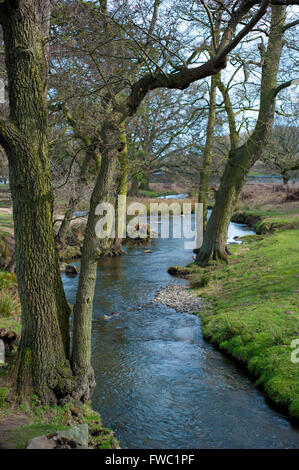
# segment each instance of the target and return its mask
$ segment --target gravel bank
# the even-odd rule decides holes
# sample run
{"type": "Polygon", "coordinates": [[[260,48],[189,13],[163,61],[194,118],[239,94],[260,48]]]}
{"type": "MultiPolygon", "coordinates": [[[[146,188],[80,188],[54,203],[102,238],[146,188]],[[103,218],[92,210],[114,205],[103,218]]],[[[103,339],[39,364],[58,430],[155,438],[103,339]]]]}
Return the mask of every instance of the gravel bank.
{"type": "Polygon", "coordinates": [[[198,311],[203,308],[203,299],[195,295],[190,288],[182,286],[174,285],[169,285],[164,288],[160,289],[155,296],[155,302],[164,304],[178,311],[188,313],[193,313],[198,311]]]}

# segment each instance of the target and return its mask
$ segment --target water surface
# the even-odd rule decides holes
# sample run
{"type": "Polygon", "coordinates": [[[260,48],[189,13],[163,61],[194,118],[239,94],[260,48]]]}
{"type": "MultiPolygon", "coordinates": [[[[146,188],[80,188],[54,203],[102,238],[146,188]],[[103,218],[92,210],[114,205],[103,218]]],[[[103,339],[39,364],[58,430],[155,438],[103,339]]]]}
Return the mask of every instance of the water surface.
{"type": "MultiPolygon", "coordinates": [[[[185,265],[192,261],[193,254],[191,250],[184,250],[184,239],[171,239],[167,240],[157,239],[152,246],[152,253],[144,253],[145,248],[128,248],[126,256],[102,259],[99,264],[93,316],[92,355],[97,384],[93,397],[93,407],[101,413],[104,425],[115,430],[122,448],[216,448],[297,448],[299,443],[299,430],[292,427],[286,418],[268,406],[263,396],[250,379],[230,360],[217,351],[202,338],[199,317],[178,312],[168,307],[153,302],[156,291],[167,284],[180,284],[186,282],[168,275],[167,268],[172,265],[185,265]],[[115,312],[121,312],[114,320],[104,321],[103,316],[115,312]]],[[[74,302],[78,279],[62,276],[70,303],[74,302]]],[[[252,233],[243,225],[231,224],[228,238],[252,233]]]]}

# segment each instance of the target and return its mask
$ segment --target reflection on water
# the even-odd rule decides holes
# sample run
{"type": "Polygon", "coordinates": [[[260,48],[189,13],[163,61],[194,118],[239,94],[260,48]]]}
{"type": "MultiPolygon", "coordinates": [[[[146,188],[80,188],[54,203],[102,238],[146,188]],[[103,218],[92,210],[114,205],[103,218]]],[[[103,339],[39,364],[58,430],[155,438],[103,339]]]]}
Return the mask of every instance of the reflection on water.
{"type": "MultiPolygon", "coordinates": [[[[156,291],[163,286],[172,283],[178,284],[186,282],[167,275],[167,268],[172,265],[185,265],[192,260],[193,252],[184,250],[184,239],[171,239],[167,240],[158,239],[153,242],[152,253],[144,253],[144,248],[128,248],[126,256],[102,259],[99,264],[93,318],[92,356],[97,383],[93,398],[93,406],[101,413],[104,425],[115,430],[122,448],[296,448],[299,443],[299,430],[293,428],[286,419],[267,405],[262,394],[237,366],[202,339],[199,317],[177,312],[170,308],[153,302],[156,291]],[[104,321],[103,317],[114,312],[121,313],[114,320],[104,321]]],[[[78,279],[63,277],[66,290],[70,302],[74,302],[78,279]]],[[[229,238],[252,233],[244,226],[231,223],[229,238]]]]}

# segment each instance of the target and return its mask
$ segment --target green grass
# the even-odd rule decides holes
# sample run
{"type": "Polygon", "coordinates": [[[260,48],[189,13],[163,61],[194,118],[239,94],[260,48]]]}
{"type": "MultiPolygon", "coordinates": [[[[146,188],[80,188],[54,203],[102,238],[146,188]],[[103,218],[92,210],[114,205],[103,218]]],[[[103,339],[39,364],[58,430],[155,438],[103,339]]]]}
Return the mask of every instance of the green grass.
{"type": "Polygon", "coordinates": [[[152,190],[139,190],[137,194],[148,198],[154,198],[164,196],[175,195],[178,193],[174,191],[166,192],[160,192],[152,190]]]}
{"type": "Polygon", "coordinates": [[[21,332],[21,324],[18,319],[17,317],[10,317],[6,318],[0,318],[0,328],[4,328],[4,329],[12,331],[18,334],[18,336],[21,332]]]}
{"type": "Polygon", "coordinates": [[[232,220],[233,222],[248,223],[254,226],[257,233],[260,234],[264,234],[273,231],[277,229],[299,229],[299,212],[298,208],[292,208],[287,211],[275,209],[269,210],[258,209],[254,210],[246,210],[238,211],[233,215],[232,220]]]}
{"type": "Polygon", "coordinates": [[[109,429],[102,426],[101,419],[100,415],[96,412],[88,405],[83,406],[84,413],[84,417],[85,421],[88,425],[89,429],[89,445],[96,449],[112,449],[119,448],[119,444],[112,431],[109,429]]]}
{"type": "Polygon", "coordinates": [[[295,230],[286,230],[262,237],[247,237],[243,237],[244,245],[231,247],[233,252],[229,263],[205,268],[193,267],[192,282],[202,278],[203,273],[208,274],[210,279],[208,287],[200,289],[197,293],[207,299],[207,306],[201,314],[203,335],[220,349],[245,365],[273,402],[289,412],[294,419],[299,420],[299,364],[292,363],[290,354],[294,351],[291,347],[292,340],[299,339],[299,311],[298,307],[299,279],[299,233],[295,230]]]}
{"type": "Polygon", "coordinates": [[[15,315],[19,312],[19,305],[17,301],[8,294],[3,294],[1,295],[0,296],[0,318],[6,318],[15,315]]]}

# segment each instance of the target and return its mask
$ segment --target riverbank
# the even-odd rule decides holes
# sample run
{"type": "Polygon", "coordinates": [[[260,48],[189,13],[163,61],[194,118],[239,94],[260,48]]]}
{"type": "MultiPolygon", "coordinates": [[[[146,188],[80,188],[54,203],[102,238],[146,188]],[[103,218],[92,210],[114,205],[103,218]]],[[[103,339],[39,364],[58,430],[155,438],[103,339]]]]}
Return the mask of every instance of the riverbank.
{"type": "Polygon", "coordinates": [[[17,290],[17,284],[15,274],[0,272],[0,337],[5,344],[6,365],[0,364],[0,449],[22,449],[26,447],[29,441],[37,437],[52,434],[58,432],[70,432],[78,430],[85,435],[87,448],[102,449],[116,449],[120,447],[112,431],[102,425],[100,415],[92,409],[89,404],[83,406],[80,402],[74,401],[62,406],[41,406],[36,397],[32,396],[30,402],[26,403],[16,404],[11,401],[9,384],[7,378],[9,365],[13,359],[14,353],[18,344],[21,327],[20,307],[17,290]]]}
{"type": "MultiPolygon", "coordinates": [[[[202,328],[203,336],[220,350],[241,363],[264,391],[273,404],[285,412],[297,423],[299,422],[299,364],[291,361],[297,358],[293,341],[299,340],[298,322],[299,318],[298,300],[299,288],[299,234],[297,230],[299,226],[299,216],[293,210],[291,214],[283,214],[272,210],[272,214],[255,211],[254,225],[263,228],[260,235],[242,237],[243,245],[231,245],[232,255],[229,259],[229,264],[212,265],[206,268],[201,268],[193,264],[185,268],[172,268],[171,272],[189,279],[196,295],[204,298],[205,308],[198,313],[202,320],[202,328]]],[[[235,216],[234,221],[247,222],[254,214],[243,211],[243,217],[235,216]]]]}

